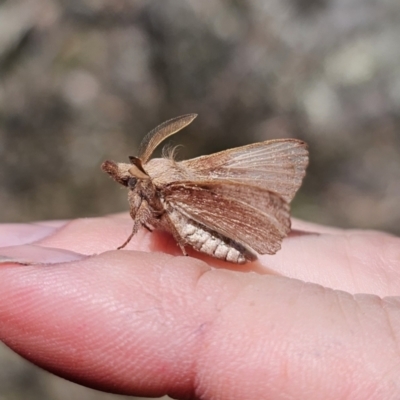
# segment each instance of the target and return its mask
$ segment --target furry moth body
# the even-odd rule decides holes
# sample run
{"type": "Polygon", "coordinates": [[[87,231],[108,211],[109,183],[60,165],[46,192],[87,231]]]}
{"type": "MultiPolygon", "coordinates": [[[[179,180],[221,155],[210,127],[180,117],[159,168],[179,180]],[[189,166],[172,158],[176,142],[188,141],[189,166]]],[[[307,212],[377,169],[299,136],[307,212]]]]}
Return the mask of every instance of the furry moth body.
{"type": "Polygon", "coordinates": [[[235,263],[243,263],[257,259],[256,252],[262,254],[274,254],[280,249],[282,240],[290,232],[290,213],[289,204],[300,186],[308,163],[307,145],[302,141],[294,139],[282,139],[265,141],[183,161],[176,161],[171,158],[160,158],[150,159],[151,154],[162,141],[187,126],[196,118],[197,114],[189,114],[166,121],[147,134],[141,144],[138,157],[129,157],[131,163],[116,163],[112,161],[105,161],[101,168],[116,181],[129,189],[130,214],[133,220],[133,230],[128,238],[119,248],[124,248],[134,235],[141,227],[162,229],[171,233],[186,256],[185,246],[189,245],[199,251],[220,259],[235,263]]]}

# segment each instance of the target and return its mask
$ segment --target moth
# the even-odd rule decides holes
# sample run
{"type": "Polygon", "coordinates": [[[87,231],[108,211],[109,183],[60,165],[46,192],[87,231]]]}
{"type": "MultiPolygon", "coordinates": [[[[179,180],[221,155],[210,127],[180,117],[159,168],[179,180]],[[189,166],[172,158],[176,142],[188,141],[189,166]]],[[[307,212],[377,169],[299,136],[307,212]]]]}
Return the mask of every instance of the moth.
{"type": "Polygon", "coordinates": [[[283,238],[288,235],[291,225],[289,204],[302,182],[308,162],[308,152],[306,143],[296,139],[285,139],[269,140],[183,161],[177,161],[172,157],[149,159],[155,148],[164,140],[190,124],[198,115],[188,114],[166,121],[147,134],[141,143],[137,157],[129,156],[130,163],[118,163],[106,160],[100,167],[120,184],[128,188],[128,196],[133,226],[131,234],[119,248],[125,247],[140,228],[144,227],[151,231],[155,228],[164,230],[172,234],[184,255],[188,255],[184,247],[188,245],[199,251],[220,259],[235,263],[243,263],[257,259],[256,252],[260,254],[274,254],[280,249],[283,238]]]}

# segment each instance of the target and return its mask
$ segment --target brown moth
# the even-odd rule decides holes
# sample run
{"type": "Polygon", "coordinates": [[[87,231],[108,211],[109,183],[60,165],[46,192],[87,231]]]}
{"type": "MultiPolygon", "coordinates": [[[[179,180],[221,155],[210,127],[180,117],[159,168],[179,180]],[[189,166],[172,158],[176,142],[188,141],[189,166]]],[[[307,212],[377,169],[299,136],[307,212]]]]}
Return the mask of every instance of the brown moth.
{"type": "Polygon", "coordinates": [[[141,143],[138,157],[129,157],[131,163],[116,163],[112,161],[105,161],[101,167],[116,181],[129,189],[130,214],[134,222],[132,232],[119,249],[124,248],[142,226],[150,230],[154,228],[162,229],[171,233],[186,256],[185,246],[189,245],[199,251],[220,259],[235,263],[243,263],[257,259],[255,251],[261,254],[274,254],[280,249],[282,240],[289,233],[291,224],[289,204],[301,184],[308,162],[307,144],[302,141],[294,139],[281,139],[265,141],[183,161],[175,161],[172,157],[149,159],[156,147],[165,139],[188,125],[196,118],[197,114],[188,114],[166,121],[147,134],[141,143]]]}

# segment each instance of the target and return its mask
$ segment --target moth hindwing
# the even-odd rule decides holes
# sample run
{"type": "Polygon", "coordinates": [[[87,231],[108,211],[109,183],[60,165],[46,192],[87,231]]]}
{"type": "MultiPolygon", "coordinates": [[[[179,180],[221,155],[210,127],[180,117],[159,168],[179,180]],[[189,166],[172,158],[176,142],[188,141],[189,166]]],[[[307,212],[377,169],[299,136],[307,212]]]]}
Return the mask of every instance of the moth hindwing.
{"type": "Polygon", "coordinates": [[[196,118],[197,114],[187,114],[162,123],[146,135],[140,146],[139,155],[129,157],[130,163],[116,163],[112,161],[105,161],[101,168],[115,180],[129,189],[128,197],[133,225],[132,231],[127,239],[119,248],[124,248],[141,227],[162,229],[171,233],[186,256],[185,246],[190,246],[199,251],[220,259],[236,263],[243,263],[257,259],[256,252],[260,254],[275,254],[281,247],[282,240],[290,232],[290,213],[289,204],[302,183],[308,163],[308,152],[306,143],[296,139],[281,139],[265,141],[183,161],[176,161],[170,157],[150,159],[151,155],[157,146],[168,137],[176,133],[188,125],[196,118]]]}

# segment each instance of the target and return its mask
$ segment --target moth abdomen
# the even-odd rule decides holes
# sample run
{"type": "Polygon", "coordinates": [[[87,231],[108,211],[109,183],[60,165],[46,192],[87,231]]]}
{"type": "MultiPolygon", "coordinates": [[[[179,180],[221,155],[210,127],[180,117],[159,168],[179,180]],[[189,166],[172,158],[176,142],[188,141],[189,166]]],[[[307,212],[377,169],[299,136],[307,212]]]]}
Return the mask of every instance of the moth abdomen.
{"type": "Polygon", "coordinates": [[[176,210],[171,210],[168,214],[170,220],[174,225],[176,230],[180,235],[183,242],[191,246],[198,251],[212,256],[219,259],[235,263],[240,264],[257,259],[257,256],[254,254],[244,246],[218,233],[207,228],[203,225],[198,223],[182,214],[176,210]]]}

